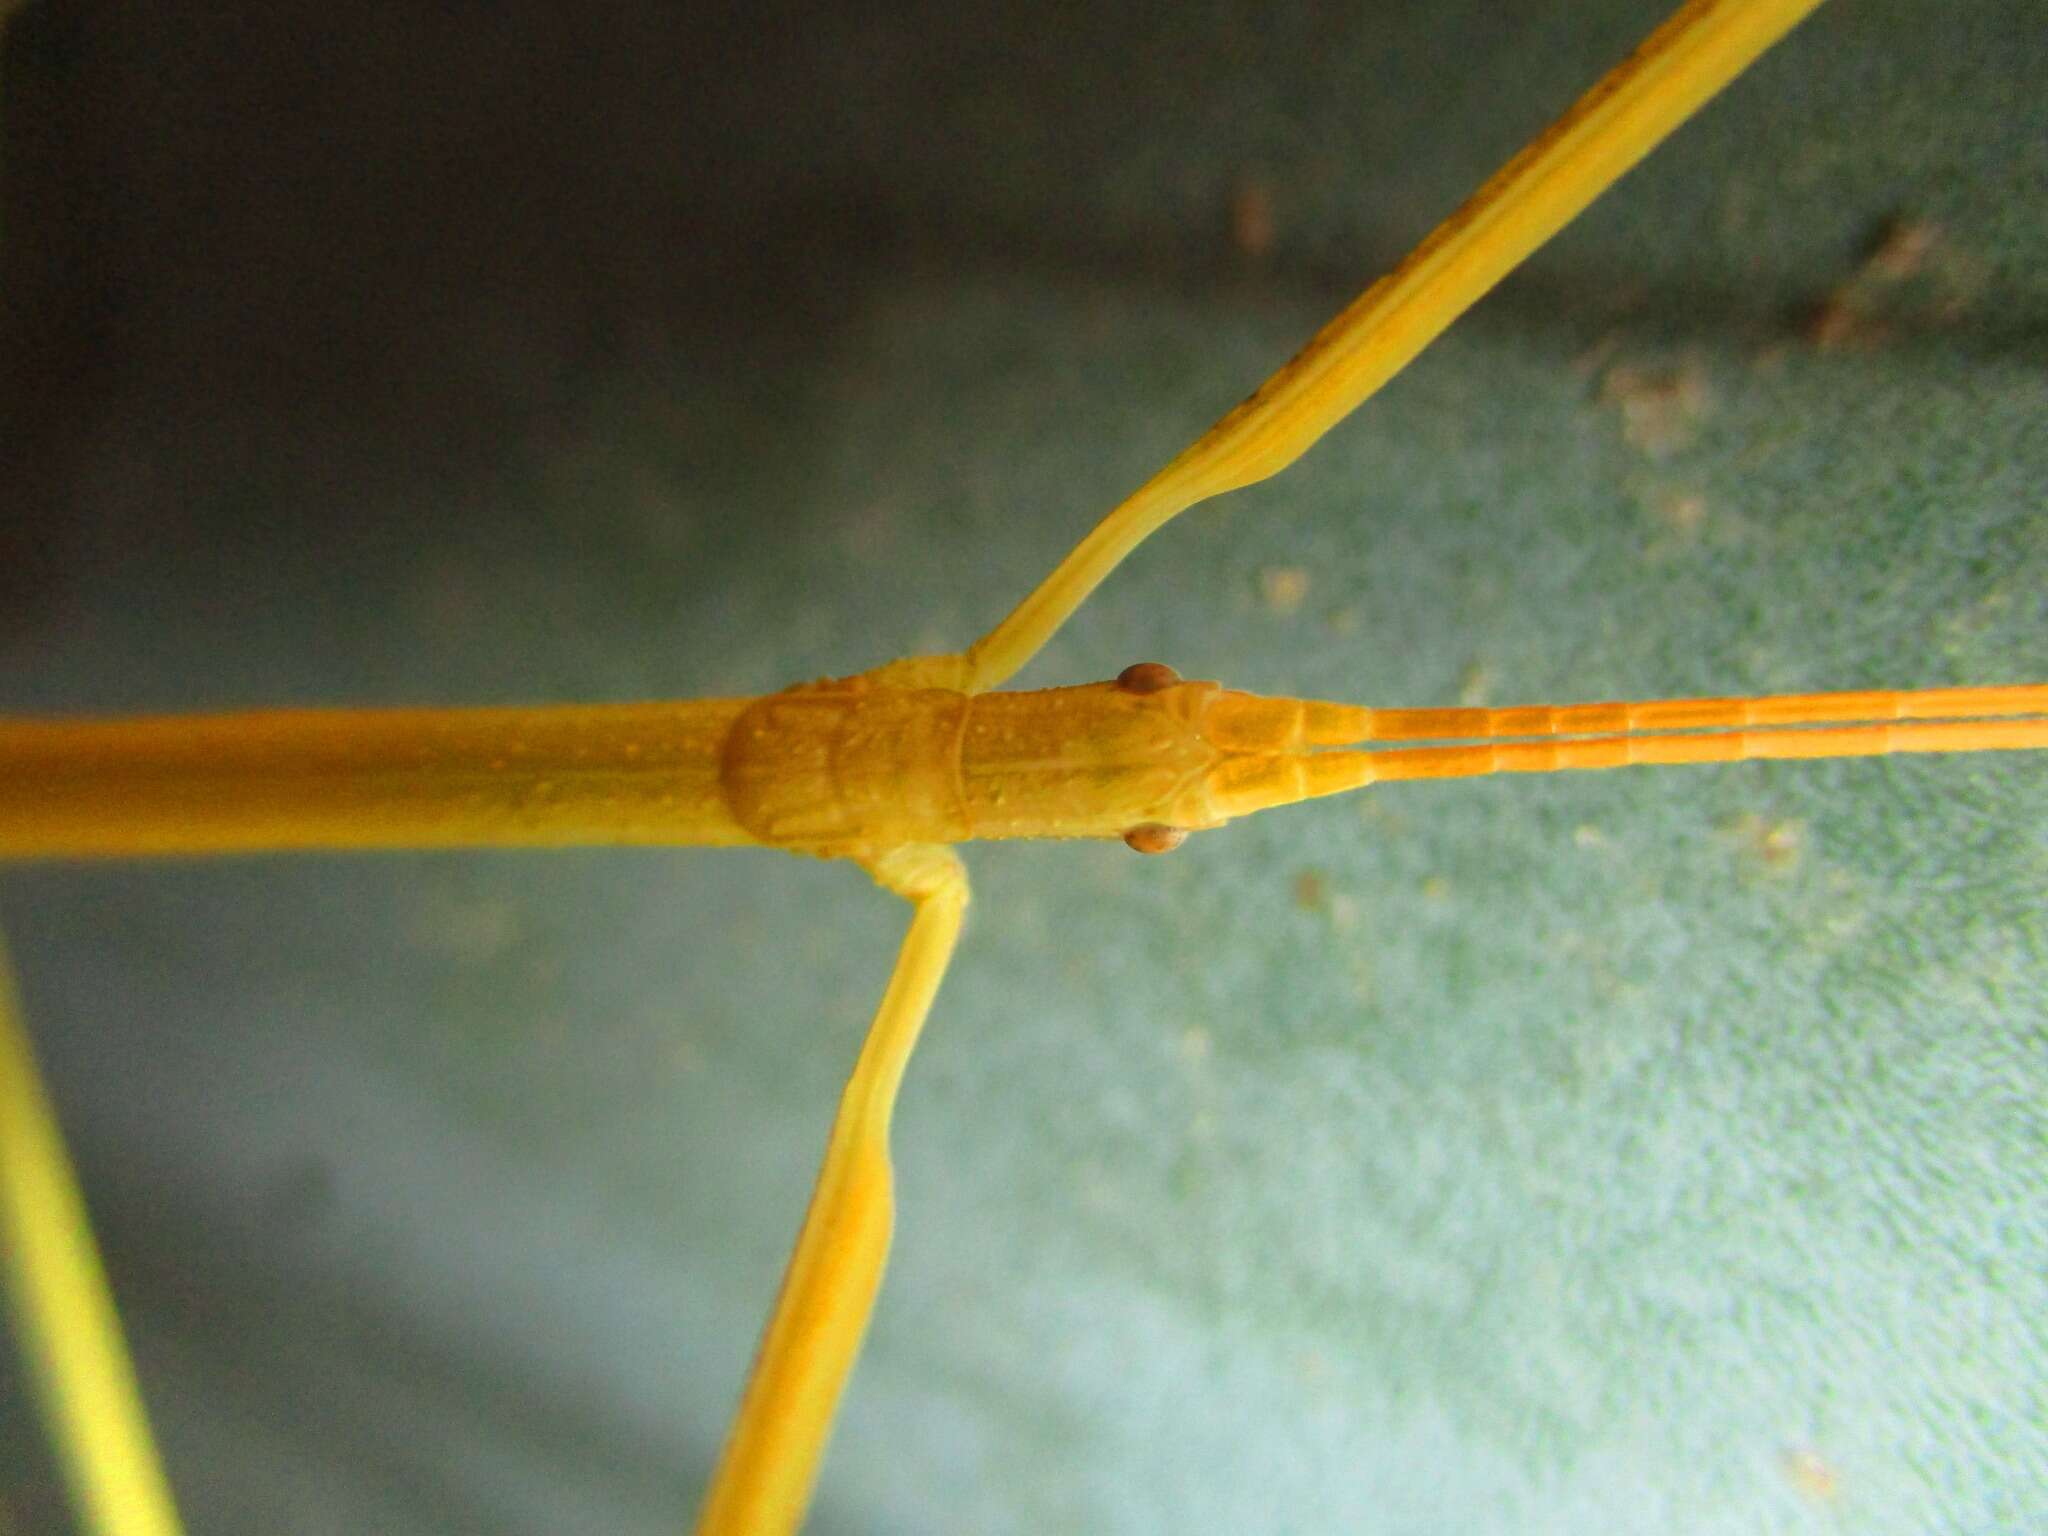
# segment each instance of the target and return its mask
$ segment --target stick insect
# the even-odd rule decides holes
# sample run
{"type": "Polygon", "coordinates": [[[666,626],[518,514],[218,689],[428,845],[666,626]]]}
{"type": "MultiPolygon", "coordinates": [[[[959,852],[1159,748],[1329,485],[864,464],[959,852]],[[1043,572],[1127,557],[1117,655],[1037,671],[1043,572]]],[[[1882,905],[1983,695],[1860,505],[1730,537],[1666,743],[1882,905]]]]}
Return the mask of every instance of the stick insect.
{"type": "MultiPolygon", "coordinates": [[[[2031,705],[2034,700],[2034,694],[2006,694],[1997,698],[1978,698],[1969,701],[1972,707],[1991,707],[2007,713],[2016,707],[2031,705]]],[[[1730,13],[1739,10],[1756,10],[1761,13],[1767,10],[1778,10],[1778,12],[1786,12],[1797,8],[1790,8],[1766,6],[1757,6],[1757,8],[1743,8],[1743,6],[1693,6],[1685,13],[1691,16],[1701,16],[1715,10],[1725,10],[1730,13]]],[[[1143,685],[1148,680],[1142,675],[1127,681],[1121,693],[1130,696],[1152,696],[1143,692],[1143,685]]],[[[2011,736],[2011,744],[2018,745],[2033,742],[2032,727],[2012,727],[2018,732],[2011,736]]],[[[1975,745],[1993,745],[1993,739],[1971,735],[1970,740],[1975,745]]],[[[1953,709],[1965,701],[1957,697],[1950,700],[1944,700],[1944,709],[1953,709]]],[[[807,1438],[814,1451],[819,1437],[813,1424],[813,1431],[807,1438]]],[[[1437,727],[1448,727],[1450,721],[1439,716],[1434,723],[1437,727]]],[[[1590,719],[1582,719],[1574,724],[1592,728],[1595,722],[1590,719]]],[[[781,1456],[774,1456],[774,1465],[781,1466],[789,1463],[781,1456]]],[[[894,880],[900,870],[890,870],[886,867],[883,871],[894,880]]],[[[784,1489],[784,1504],[796,1497],[784,1489]]],[[[1871,700],[1860,700],[1860,709],[1868,709],[1871,700]]],[[[1802,737],[1802,741],[1811,746],[1816,737],[1802,737]]],[[[1121,831],[1133,831],[1133,827],[1125,824],[1121,831]]],[[[1993,736],[2000,729],[2007,729],[2007,727],[1993,727],[1993,736]]],[[[1102,831],[1102,827],[1093,827],[1098,831],[1102,831]]],[[[752,1522],[740,1522],[748,1525],[752,1526],[752,1522]]],[[[1001,649],[1001,644],[992,649],[1001,649]]],[[[1161,692],[1171,692],[1171,690],[1161,690],[1161,692]]],[[[1929,743],[1933,743],[1933,739],[1929,739],[1929,743]]],[[[798,1468],[800,1473],[803,1468],[798,1468]]]]}

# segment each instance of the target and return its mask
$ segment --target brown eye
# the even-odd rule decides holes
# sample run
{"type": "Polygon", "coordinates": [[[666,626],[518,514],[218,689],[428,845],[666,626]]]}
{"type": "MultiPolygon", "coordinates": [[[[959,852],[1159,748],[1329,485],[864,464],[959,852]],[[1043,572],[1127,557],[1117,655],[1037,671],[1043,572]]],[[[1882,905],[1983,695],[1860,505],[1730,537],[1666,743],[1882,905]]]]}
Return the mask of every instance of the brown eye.
{"type": "Polygon", "coordinates": [[[1117,676],[1116,684],[1125,691],[1141,695],[1155,693],[1179,683],[1181,677],[1170,665],[1154,662],[1140,662],[1127,667],[1117,676]]]}
{"type": "Polygon", "coordinates": [[[1160,854],[1169,852],[1181,846],[1188,834],[1186,830],[1157,823],[1144,823],[1127,830],[1123,835],[1125,843],[1134,851],[1144,854],[1160,854]]]}

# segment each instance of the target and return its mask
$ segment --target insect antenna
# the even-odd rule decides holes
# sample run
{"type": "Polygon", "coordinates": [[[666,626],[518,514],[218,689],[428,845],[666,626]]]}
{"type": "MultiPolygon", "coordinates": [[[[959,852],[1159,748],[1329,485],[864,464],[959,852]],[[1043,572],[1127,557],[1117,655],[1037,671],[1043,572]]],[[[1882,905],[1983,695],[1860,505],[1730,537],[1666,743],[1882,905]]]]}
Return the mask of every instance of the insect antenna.
{"type": "Polygon", "coordinates": [[[1384,781],[1781,758],[1813,758],[2048,748],[2048,685],[1855,692],[1483,709],[1462,708],[1358,711],[1365,729],[1354,739],[1425,741],[1432,744],[1398,748],[1316,751],[1303,762],[1309,795],[1331,794],[1384,781]]]}

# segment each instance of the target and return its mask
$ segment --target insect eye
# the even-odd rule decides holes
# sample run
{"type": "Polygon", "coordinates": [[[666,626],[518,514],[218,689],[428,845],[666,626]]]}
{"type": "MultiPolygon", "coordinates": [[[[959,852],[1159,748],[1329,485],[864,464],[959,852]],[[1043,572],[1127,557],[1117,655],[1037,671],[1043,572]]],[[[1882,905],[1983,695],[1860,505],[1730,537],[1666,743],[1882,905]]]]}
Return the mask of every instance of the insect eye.
{"type": "Polygon", "coordinates": [[[1157,823],[1144,823],[1129,829],[1122,835],[1126,845],[1134,851],[1143,854],[1163,854],[1178,848],[1186,839],[1188,834],[1185,829],[1157,823]]]}
{"type": "Polygon", "coordinates": [[[1158,692],[1181,682],[1181,677],[1170,665],[1154,662],[1142,662],[1126,667],[1115,680],[1117,686],[1130,693],[1142,695],[1158,692]]]}

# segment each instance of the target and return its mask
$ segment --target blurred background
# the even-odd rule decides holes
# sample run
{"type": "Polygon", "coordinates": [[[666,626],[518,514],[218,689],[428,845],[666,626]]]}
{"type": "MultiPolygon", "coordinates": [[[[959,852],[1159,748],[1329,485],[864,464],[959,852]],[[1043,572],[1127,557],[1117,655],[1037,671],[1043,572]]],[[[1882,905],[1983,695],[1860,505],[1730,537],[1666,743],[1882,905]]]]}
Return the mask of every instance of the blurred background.
{"type": "MultiPolygon", "coordinates": [[[[0,707],[18,714],[615,699],[758,691],[972,640],[1116,499],[1242,396],[1661,18],[1662,0],[1191,7],[37,4],[14,13],[0,75],[0,707]]],[[[970,848],[978,903],[901,1107],[897,1256],[819,1488],[815,1532],[2023,1531],[2048,1525],[2048,763],[2018,758],[1768,765],[1390,788],[1225,829],[1159,861],[1098,845],[970,848]]],[[[599,851],[9,867],[0,914],[193,1532],[675,1532],[692,1516],[801,1213],[835,1099],[905,919],[855,871],[766,853],[599,851]]],[[[1096,680],[1142,658],[1266,691],[1417,705],[2048,680],[2047,36],[2032,0],[1836,0],[1292,472],[1185,518],[1143,550],[1020,681],[1096,680]]],[[[68,1528],[10,1336],[0,1354],[0,1533],[68,1528]]]]}

